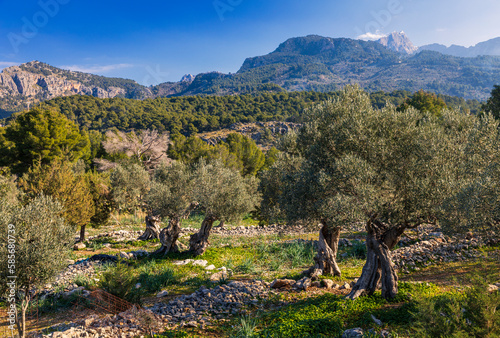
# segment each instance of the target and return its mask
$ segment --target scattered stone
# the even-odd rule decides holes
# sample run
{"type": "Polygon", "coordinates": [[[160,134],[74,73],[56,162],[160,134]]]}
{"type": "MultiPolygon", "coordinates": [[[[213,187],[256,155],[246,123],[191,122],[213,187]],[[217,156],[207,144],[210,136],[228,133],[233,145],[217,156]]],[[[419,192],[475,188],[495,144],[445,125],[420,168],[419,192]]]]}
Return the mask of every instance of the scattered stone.
{"type": "Polygon", "coordinates": [[[311,286],[312,282],[310,278],[306,277],[303,277],[303,278],[296,282],[295,284],[295,288],[298,288],[296,289],[307,291],[307,289],[311,286]]]}
{"type": "Polygon", "coordinates": [[[204,267],[209,263],[205,260],[194,260],[193,262],[192,260],[192,265],[196,266],[200,266],[204,267]]]}
{"type": "Polygon", "coordinates": [[[255,281],[233,281],[225,285],[219,285],[213,288],[208,289],[203,286],[193,294],[180,296],[166,303],[157,303],[147,309],[160,316],[164,321],[168,321],[170,325],[175,325],[184,322],[185,326],[191,321],[195,321],[198,325],[203,321],[206,325],[211,321],[224,318],[228,315],[236,315],[245,313],[245,306],[252,306],[257,305],[259,299],[266,298],[271,291],[263,281],[253,280],[255,281]]]}
{"type": "Polygon", "coordinates": [[[392,337],[391,336],[390,332],[386,330],[382,330],[380,333],[380,336],[386,338],[392,337]]]}
{"type": "Polygon", "coordinates": [[[354,329],[349,329],[344,331],[342,335],[342,338],[354,338],[363,337],[364,333],[365,332],[361,329],[363,328],[352,328],[354,329]]]}
{"type": "Polygon", "coordinates": [[[498,291],[499,289],[500,288],[496,285],[488,285],[487,291],[491,293],[492,292],[498,291]]]}
{"type": "Polygon", "coordinates": [[[158,292],[156,296],[157,298],[161,298],[167,296],[169,294],[167,290],[162,291],[158,292]]]}
{"type": "Polygon", "coordinates": [[[131,255],[136,258],[139,257],[147,256],[150,254],[145,250],[136,250],[138,251],[133,251],[129,253],[129,257],[131,255]]]}
{"type": "Polygon", "coordinates": [[[227,280],[228,279],[228,275],[226,271],[218,271],[220,272],[215,273],[210,276],[210,280],[213,282],[219,282],[223,280],[227,280]]]}
{"type": "Polygon", "coordinates": [[[205,266],[205,270],[214,270],[216,267],[212,264],[206,267],[205,266]]]}
{"type": "Polygon", "coordinates": [[[322,285],[321,281],[315,281],[311,283],[312,288],[313,287],[320,288],[322,285]]]}
{"type": "Polygon", "coordinates": [[[382,326],[382,321],[378,319],[372,314],[371,315],[370,314],[371,318],[376,325],[381,326],[382,326]]]}
{"type": "Polygon", "coordinates": [[[349,283],[345,282],[340,288],[342,290],[349,290],[351,289],[351,285],[349,283]]]}
{"type": "Polygon", "coordinates": [[[287,279],[276,279],[271,283],[270,288],[276,289],[280,289],[286,287],[290,287],[294,285],[296,283],[295,280],[287,279]]]}
{"type": "Polygon", "coordinates": [[[82,250],[86,248],[86,245],[84,243],[80,242],[79,242],[77,243],[73,246],[74,251],[75,250],[82,250]]]}
{"type": "Polygon", "coordinates": [[[329,279],[323,279],[321,282],[325,287],[329,289],[333,289],[337,288],[337,284],[336,283],[335,284],[333,280],[329,279]]]}
{"type": "Polygon", "coordinates": [[[172,264],[177,265],[186,265],[193,261],[193,259],[188,259],[184,260],[178,261],[173,261],[172,264]]]}
{"type": "Polygon", "coordinates": [[[90,316],[75,323],[65,324],[59,324],[46,329],[47,332],[58,331],[48,334],[43,334],[35,337],[52,338],[85,337],[90,338],[117,337],[129,338],[136,337],[144,337],[147,333],[143,328],[145,326],[141,318],[147,317],[153,322],[157,323],[159,327],[169,324],[161,318],[163,317],[143,309],[139,310],[135,307],[117,315],[110,315],[100,318],[97,316],[90,316]]]}
{"type": "Polygon", "coordinates": [[[125,252],[121,252],[120,251],[119,256],[124,259],[128,259],[131,258],[129,254],[125,252]]]}

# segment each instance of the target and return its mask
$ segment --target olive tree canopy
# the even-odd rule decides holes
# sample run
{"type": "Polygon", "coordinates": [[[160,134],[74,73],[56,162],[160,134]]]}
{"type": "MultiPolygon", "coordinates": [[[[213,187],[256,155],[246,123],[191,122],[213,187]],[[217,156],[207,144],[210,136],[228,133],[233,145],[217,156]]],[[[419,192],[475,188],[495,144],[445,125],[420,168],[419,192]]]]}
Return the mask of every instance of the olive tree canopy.
{"type": "Polygon", "coordinates": [[[225,221],[239,220],[244,214],[253,210],[260,201],[260,195],[257,190],[258,186],[257,179],[252,176],[242,177],[239,172],[225,167],[223,163],[218,161],[208,164],[202,160],[198,164],[193,173],[194,181],[194,199],[205,213],[205,218],[199,232],[191,236],[190,241],[190,250],[198,255],[203,254],[208,246],[208,237],[212,228],[213,224],[216,220],[225,221]]]}
{"type": "Polygon", "coordinates": [[[457,213],[457,203],[452,203],[459,192],[471,182],[475,182],[488,167],[495,172],[495,165],[488,164],[487,154],[480,151],[484,142],[476,135],[486,128],[490,131],[488,142],[494,144],[497,140],[496,124],[492,118],[486,117],[480,120],[476,117],[449,110],[443,110],[439,116],[411,108],[399,113],[393,105],[380,109],[373,109],[367,94],[356,87],[346,87],[340,97],[312,108],[306,113],[305,122],[297,135],[296,146],[304,160],[299,170],[283,177],[285,183],[281,203],[289,219],[312,219],[321,222],[326,230],[336,230],[355,221],[366,221],[367,241],[367,260],[362,275],[348,297],[355,298],[364,292],[373,293],[379,282],[382,281],[382,296],[392,298],[397,292],[397,276],[391,260],[390,250],[394,247],[405,230],[426,223],[435,223],[457,213]],[[448,208],[444,206],[443,201],[449,201],[448,208]]]}

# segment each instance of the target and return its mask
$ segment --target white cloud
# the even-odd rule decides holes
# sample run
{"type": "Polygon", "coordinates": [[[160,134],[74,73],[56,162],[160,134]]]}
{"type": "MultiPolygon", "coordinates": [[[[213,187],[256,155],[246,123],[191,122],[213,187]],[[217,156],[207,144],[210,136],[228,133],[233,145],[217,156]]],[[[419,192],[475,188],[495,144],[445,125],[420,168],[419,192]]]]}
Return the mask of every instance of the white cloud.
{"type": "Polygon", "coordinates": [[[19,65],[22,63],[18,62],[14,62],[0,61],[0,69],[13,66],[19,65]]]}
{"type": "Polygon", "coordinates": [[[74,71],[82,72],[87,73],[104,73],[119,69],[134,67],[134,65],[130,64],[112,64],[110,65],[64,65],[60,66],[60,68],[67,69],[74,71]]]}
{"type": "Polygon", "coordinates": [[[358,36],[357,39],[364,40],[377,40],[379,39],[387,36],[387,34],[384,34],[378,31],[377,31],[374,33],[368,32],[364,34],[358,36]]]}

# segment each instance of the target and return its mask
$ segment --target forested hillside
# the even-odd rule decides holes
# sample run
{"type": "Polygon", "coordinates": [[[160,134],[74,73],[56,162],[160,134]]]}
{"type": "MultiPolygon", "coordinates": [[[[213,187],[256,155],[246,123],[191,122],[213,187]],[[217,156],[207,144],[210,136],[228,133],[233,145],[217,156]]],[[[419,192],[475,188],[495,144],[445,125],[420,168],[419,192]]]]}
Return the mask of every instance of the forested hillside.
{"type": "MultiPolygon", "coordinates": [[[[177,134],[191,135],[200,132],[215,130],[229,126],[237,122],[278,121],[301,122],[301,113],[307,108],[316,103],[338,96],[337,92],[322,93],[318,92],[281,92],[254,95],[222,96],[199,96],[147,99],[142,101],[138,100],[117,98],[107,99],[101,99],[89,96],[74,96],[57,98],[40,104],[43,109],[49,108],[60,112],[86,129],[103,131],[115,127],[121,130],[150,128],[177,134]]],[[[373,105],[380,108],[388,102],[398,106],[413,94],[407,91],[396,91],[391,93],[377,92],[371,93],[370,97],[373,105]]],[[[479,102],[474,100],[465,101],[463,98],[440,96],[450,106],[469,110],[473,113],[477,113],[480,108],[479,102]]]]}

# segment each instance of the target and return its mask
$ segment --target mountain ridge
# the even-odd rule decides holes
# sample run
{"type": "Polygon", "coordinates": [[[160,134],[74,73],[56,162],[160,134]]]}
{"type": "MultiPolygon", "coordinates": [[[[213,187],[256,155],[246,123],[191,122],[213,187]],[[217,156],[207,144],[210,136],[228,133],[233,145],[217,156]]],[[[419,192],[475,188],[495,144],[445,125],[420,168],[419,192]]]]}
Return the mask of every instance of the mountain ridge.
{"type": "Polygon", "coordinates": [[[0,74],[0,117],[7,117],[13,112],[26,109],[39,102],[56,97],[71,95],[88,95],[103,98],[128,98],[139,99],[193,95],[229,95],[261,92],[292,91],[314,91],[325,92],[337,90],[346,85],[356,83],[368,91],[391,91],[399,89],[414,92],[421,89],[447,95],[460,96],[466,99],[487,99],[494,85],[500,83],[500,56],[478,56],[470,58],[462,58],[426,50],[410,53],[415,47],[401,31],[382,41],[367,41],[344,38],[334,38],[312,35],[287,39],[269,54],[247,58],[236,73],[228,74],[217,72],[202,73],[195,76],[188,74],[178,82],[166,82],[155,86],[145,87],[132,80],[106,77],[61,69],[36,61],[4,69],[0,74]]]}
{"type": "Polygon", "coordinates": [[[437,44],[437,43],[426,45],[419,47],[419,51],[425,50],[429,50],[438,52],[459,57],[474,57],[483,55],[496,56],[500,56],[500,36],[486,41],[480,42],[473,46],[467,47],[456,45],[454,44],[448,47],[442,44],[437,44]]]}

